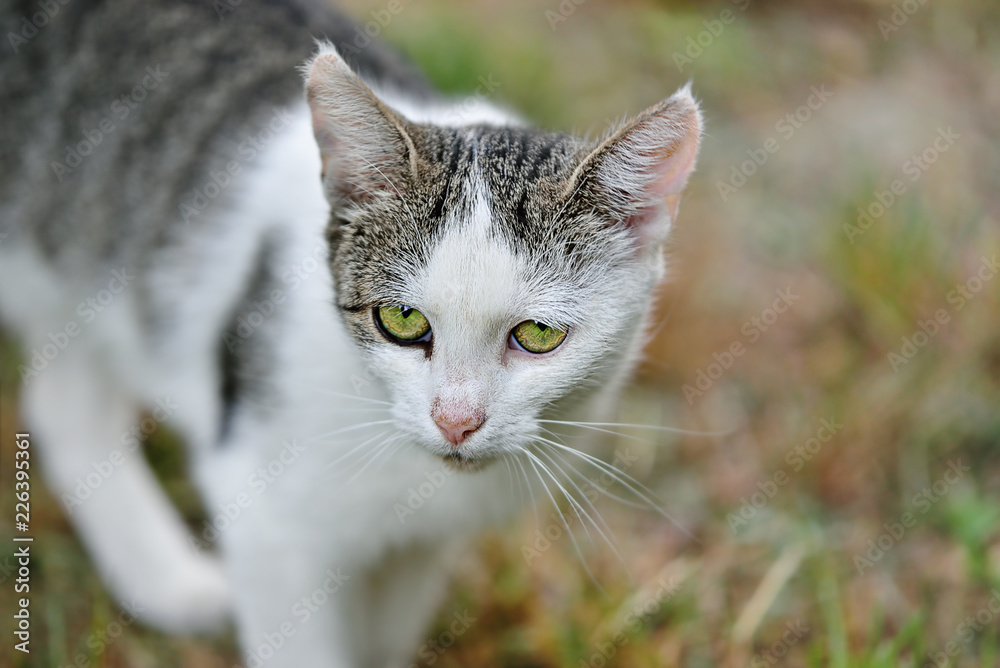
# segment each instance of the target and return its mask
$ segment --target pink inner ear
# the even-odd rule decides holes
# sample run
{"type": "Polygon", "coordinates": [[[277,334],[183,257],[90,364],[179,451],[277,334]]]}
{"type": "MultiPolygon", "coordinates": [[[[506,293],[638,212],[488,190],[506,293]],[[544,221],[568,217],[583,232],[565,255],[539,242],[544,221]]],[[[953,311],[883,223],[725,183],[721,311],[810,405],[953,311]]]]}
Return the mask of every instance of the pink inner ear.
{"type": "Polygon", "coordinates": [[[320,151],[323,178],[338,196],[353,199],[362,199],[385,187],[386,177],[378,172],[379,167],[387,172],[398,157],[391,144],[395,139],[381,114],[377,100],[336,53],[322,53],[313,61],[307,81],[307,96],[310,107],[313,134],[320,151]]]}
{"type": "Polygon", "coordinates": [[[698,148],[698,130],[688,130],[671,146],[663,148],[666,155],[660,158],[654,169],[658,172],[650,184],[650,190],[648,194],[653,201],[664,205],[672,222],[676,220],[681,195],[693,170],[698,148]]]}
{"type": "Polygon", "coordinates": [[[363,117],[358,114],[366,112],[363,108],[356,114],[345,110],[345,105],[337,106],[328,101],[325,109],[321,102],[310,99],[313,135],[320,150],[323,177],[337,196],[360,201],[371,197],[380,191],[393,190],[397,187],[391,181],[397,178],[400,165],[405,165],[396,145],[398,140],[387,122],[379,123],[378,110],[373,104],[369,114],[363,117]]]}
{"type": "Polygon", "coordinates": [[[660,220],[662,213],[660,207],[651,207],[642,208],[639,212],[628,217],[624,220],[624,224],[631,229],[638,238],[641,248],[654,241],[655,231],[664,226],[660,220]]]}
{"type": "Polygon", "coordinates": [[[311,106],[311,119],[315,138],[320,150],[322,166],[321,175],[324,178],[328,172],[329,162],[334,152],[335,141],[333,136],[326,128],[326,120],[321,112],[315,106],[311,106]]]}
{"type": "Polygon", "coordinates": [[[656,181],[656,191],[667,195],[679,195],[686,185],[690,174],[693,169],[697,150],[697,139],[685,136],[676,148],[662,163],[660,174],[656,181]]]}
{"type": "MultiPolygon", "coordinates": [[[[624,221],[627,226],[633,229],[639,238],[641,246],[654,241],[658,235],[665,232],[667,226],[676,220],[682,193],[693,169],[697,152],[697,133],[693,137],[688,134],[678,139],[674,144],[661,147],[657,152],[647,152],[638,159],[645,161],[648,180],[642,193],[634,193],[641,203],[635,212],[624,221]],[[669,220],[665,220],[663,216],[669,216],[669,220]]],[[[634,169],[643,169],[637,164],[634,169]]]]}

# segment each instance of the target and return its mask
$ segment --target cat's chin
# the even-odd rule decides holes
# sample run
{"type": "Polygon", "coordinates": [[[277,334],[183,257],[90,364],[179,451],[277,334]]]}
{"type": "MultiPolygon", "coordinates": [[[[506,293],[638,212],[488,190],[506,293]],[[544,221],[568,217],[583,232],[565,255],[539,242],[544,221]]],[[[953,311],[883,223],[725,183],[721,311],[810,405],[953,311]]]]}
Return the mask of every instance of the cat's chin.
{"type": "Polygon", "coordinates": [[[453,452],[441,457],[447,466],[455,471],[466,473],[474,473],[482,470],[494,461],[494,457],[470,457],[457,452],[453,452]]]}

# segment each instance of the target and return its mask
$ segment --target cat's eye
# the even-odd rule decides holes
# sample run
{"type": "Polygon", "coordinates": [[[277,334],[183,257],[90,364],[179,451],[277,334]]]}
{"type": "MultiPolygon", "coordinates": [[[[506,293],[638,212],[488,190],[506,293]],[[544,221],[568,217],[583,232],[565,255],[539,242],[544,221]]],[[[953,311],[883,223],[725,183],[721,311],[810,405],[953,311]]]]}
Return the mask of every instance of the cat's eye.
{"type": "Polygon", "coordinates": [[[427,319],[420,311],[405,305],[395,305],[391,306],[382,306],[377,309],[376,319],[382,330],[390,337],[400,343],[414,343],[427,340],[430,334],[430,325],[427,319]]]}
{"type": "Polygon", "coordinates": [[[567,335],[567,331],[550,326],[534,320],[528,320],[519,324],[511,331],[510,338],[511,347],[519,348],[530,353],[539,354],[550,352],[562,344],[567,335]]]}

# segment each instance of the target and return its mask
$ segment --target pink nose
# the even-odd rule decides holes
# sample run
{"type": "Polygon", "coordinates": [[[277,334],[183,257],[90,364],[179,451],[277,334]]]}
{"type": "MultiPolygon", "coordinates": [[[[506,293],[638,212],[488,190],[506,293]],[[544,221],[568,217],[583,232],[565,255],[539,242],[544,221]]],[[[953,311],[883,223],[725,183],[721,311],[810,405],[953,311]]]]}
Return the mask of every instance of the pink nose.
{"type": "Polygon", "coordinates": [[[481,413],[465,412],[452,412],[436,409],[431,413],[436,425],[444,437],[456,448],[462,443],[473,433],[480,428],[485,421],[485,417],[481,413]]]}

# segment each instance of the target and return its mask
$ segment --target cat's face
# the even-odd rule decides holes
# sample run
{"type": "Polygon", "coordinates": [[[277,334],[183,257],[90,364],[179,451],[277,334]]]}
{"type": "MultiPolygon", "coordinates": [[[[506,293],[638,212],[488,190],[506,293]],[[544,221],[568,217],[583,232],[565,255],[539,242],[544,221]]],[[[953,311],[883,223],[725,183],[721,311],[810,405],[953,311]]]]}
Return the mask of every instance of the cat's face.
{"type": "Polygon", "coordinates": [[[545,431],[540,421],[620,375],[633,363],[651,302],[651,292],[663,272],[661,246],[695,156],[700,126],[696,105],[684,92],[648,111],[597,145],[562,135],[508,127],[442,127],[412,124],[379,102],[335,54],[325,50],[312,64],[307,87],[324,164],[324,183],[334,211],[329,233],[338,307],[371,367],[390,389],[396,426],[432,452],[461,467],[475,468],[506,452],[516,452],[545,431]]]}

